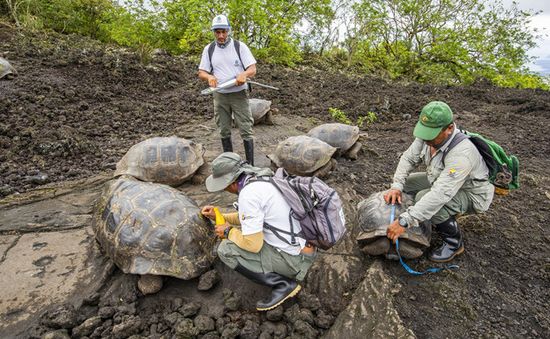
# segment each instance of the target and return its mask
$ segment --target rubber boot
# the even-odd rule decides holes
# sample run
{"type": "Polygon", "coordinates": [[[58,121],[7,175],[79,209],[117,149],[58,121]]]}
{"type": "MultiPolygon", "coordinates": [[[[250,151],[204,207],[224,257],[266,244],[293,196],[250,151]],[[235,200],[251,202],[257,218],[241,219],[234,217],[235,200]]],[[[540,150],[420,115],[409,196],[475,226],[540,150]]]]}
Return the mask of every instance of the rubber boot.
{"type": "Polygon", "coordinates": [[[456,256],[460,254],[464,251],[463,240],[461,232],[454,216],[444,222],[439,224],[435,225],[435,230],[441,234],[444,243],[438,248],[432,251],[429,256],[429,260],[436,262],[447,262],[452,260],[456,256]]]}
{"type": "Polygon", "coordinates": [[[247,160],[250,165],[254,166],[254,143],[253,139],[246,139],[242,141],[244,142],[245,155],[247,160]]]}
{"type": "Polygon", "coordinates": [[[281,275],[273,272],[265,273],[257,273],[249,270],[242,265],[238,264],[235,270],[247,278],[259,284],[271,287],[272,291],[270,296],[256,303],[256,309],[259,311],[267,311],[275,308],[283,303],[287,299],[296,295],[300,291],[301,287],[296,281],[281,275]]]}
{"type": "Polygon", "coordinates": [[[221,138],[223,150],[223,152],[233,152],[232,142],[231,137],[221,138]]]}

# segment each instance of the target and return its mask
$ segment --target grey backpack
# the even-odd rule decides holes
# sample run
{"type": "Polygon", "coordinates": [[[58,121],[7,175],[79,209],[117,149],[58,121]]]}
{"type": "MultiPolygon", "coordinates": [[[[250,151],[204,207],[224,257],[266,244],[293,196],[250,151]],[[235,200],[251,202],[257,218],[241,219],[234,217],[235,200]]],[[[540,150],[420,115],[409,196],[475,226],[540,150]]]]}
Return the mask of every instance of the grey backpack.
{"type": "Polygon", "coordinates": [[[272,231],[278,238],[287,243],[293,245],[297,245],[296,237],[304,238],[308,243],[327,251],[338,242],[346,232],[345,219],[341,201],[337,192],[317,177],[290,176],[283,168],[279,168],[273,177],[266,176],[251,178],[246,184],[258,181],[270,182],[277,188],[291,208],[289,220],[291,232],[283,231],[264,222],[264,227],[272,231]],[[291,217],[299,221],[302,229],[300,233],[295,233],[291,217]],[[291,241],[284,237],[279,233],[289,234],[291,241]]]}

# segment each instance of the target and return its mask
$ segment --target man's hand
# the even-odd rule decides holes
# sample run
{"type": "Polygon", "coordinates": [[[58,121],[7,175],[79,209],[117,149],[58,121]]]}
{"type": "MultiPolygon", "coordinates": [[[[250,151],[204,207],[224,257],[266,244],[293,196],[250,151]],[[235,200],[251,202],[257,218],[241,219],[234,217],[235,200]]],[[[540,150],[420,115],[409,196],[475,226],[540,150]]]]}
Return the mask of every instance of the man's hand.
{"type": "Polygon", "coordinates": [[[215,76],[211,75],[208,78],[208,83],[209,87],[216,88],[217,86],[217,80],[215,76]]]}
{"type": "Polygon", "coordinates": [[[201,214],[206,217],[212,220],[215,220],[215,217],[214,206],[208,205],[206,206],[204,206],[201,210],[201,214]]]}
{"type": "Polygon", "coordinates": [[[405,233],[405,228],[399,225],[398,220],[396,220],[390,224],[387,229],[387,237],[393,241],[394,244],[396,240],[401,234],[405,233]]]}
{"type": "Polygon", "coordinates": [[[215,232],[217,236],[221,239],[224,239],[224,231],[231,226],[227,223],[224,224],[220,225],[216,225],[215,228],[215,232]]]}
{"type": "Polygon", "coordinates": [[[394,189],[390,189],[389,191],[384,194],[384,199],[387,204],[397,204],[395,203],[401,204],[402,200],[402,193],[400,190],[394,189]]]}
{"type": "Polygon", "coordinates": [[[246,84],[247,76],[246,72],[241,72],[236,78],[236,85],[239,86],[244,84],[245,82],[246,84]]]}

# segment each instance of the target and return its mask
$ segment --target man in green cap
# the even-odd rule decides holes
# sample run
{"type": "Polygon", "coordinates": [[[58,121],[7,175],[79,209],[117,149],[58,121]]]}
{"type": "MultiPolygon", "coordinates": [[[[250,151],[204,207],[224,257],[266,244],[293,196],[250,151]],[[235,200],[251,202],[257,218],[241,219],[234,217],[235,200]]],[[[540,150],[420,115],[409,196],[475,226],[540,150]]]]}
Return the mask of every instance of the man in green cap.
{"type": "Polygon", "coordinates": [[[489,182],[489,171],[484,160],[473,143],[458,130],[453,122],[453,114],[451,109],[445,102],[433,101],[423,107],[413,133],[416,139],[402,155],[399,161],[390,190],[384,196],[386,203],[401,203],[401,192],[415,194],[415,203],[400,215],[398,219],[388,226],[387,236],[394,241],[405,232],[405,228],[416,223],[431,221],[443,239],[443,244],[429,253],[429,259],[436,262],[448,262],[464,251],[462,234],[455,218],[456,214],[478,213],[486,211],[492,202],[495,187],[489,182]],[[426,167],[426,172],[410,173],[422,162],[426,167]]]}
{"type": "MultiPolygon", "coordinates": [[[[273,176],[271,169],[254,167],[241,160],[240,155],[230,152],[224,152],[212,162],[212,174],[206,180],[207,191],[214,192],[224,190],[238,195],[238,212],[223,214],[226,223],[216,226],[215,232],[222,240],[217,250],[219,258],[227,265],[252,281],[272,288],[272,293],[268,298],[257,302],[256,307],[259,311],[271,310],[299,292],[301,288],[298,282],[303,280],[316,255],[315,249],[306,243],[305,239],[297,237],[294,245],[290,240],[291,222],[296,233],[300,233],[301,229],[300,223],[290,215],[290,207],[276,187],[268,181],[252,180],[257,177],[273,176]]],[[[204,206],[201,211],[203,215],[215,221],[214,206],[204,206]]]]}

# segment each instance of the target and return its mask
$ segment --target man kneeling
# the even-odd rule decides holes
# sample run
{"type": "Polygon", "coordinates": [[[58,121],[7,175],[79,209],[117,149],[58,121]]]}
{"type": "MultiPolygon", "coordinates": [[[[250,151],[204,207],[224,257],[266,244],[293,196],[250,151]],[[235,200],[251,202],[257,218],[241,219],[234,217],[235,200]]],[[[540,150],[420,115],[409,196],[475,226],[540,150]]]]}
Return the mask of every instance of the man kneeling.
{"type": "Polygon", "coordinates": [[[435,226],[435,231],[441,234],[444,243],[429,254],[429,259],[435,262],[448,262],[464,251],[463,237],[455,217],[458,214],[482,213],[488,209],[493,199],[494,187],[489,180],[489,170],[479,151],[469,139],[458,138],[459,132],[454,123],[452,110],[445,102],[434,101],[427,104],[422,110],[413,133],[416,139],[402,155],[395,172],[391,188],[384,196],[386,203],[401,203],[401,192],[415,193],[415,203],[387,228],[387,236],[394,241],[405,232],[405,228],[415,221],[420,222],[431,221],[435,226]],[[410,173],[421,164],[426,165],[426,172],[410,173]]]}
{"type": "MultiPolygon", "coordinates": [[[[252,281],[272,288],[272,294],[267,298],[257,302],[256,307],[259,311],[271,310],[297,294],[301,288],[298,281],[302,281],[316,256],[316,250],[300,237],[294,237],[295,243],[291,241],[291,229],[297,235],[301,230],[299,222],[290,216],[290,207],[275,186],[269,182],[253,180],[257,177],[274,175],[270,169],[254,167],[242,160],[238,154],[227,152],[217,157],[212,164],[212,174],[206,180],[207,191],[214,192],[223,190],[238,195],[238,212],[223,215],[227,223],[216,226],[216,235],[223,239],[217,250],[219,258],[227,265],[252,281]],[[240,224],[240,228],[230,226],[240,224]]],[[[201,212],[206,217],[215,220],[214,206],[204,206],[201,212]]]]}

